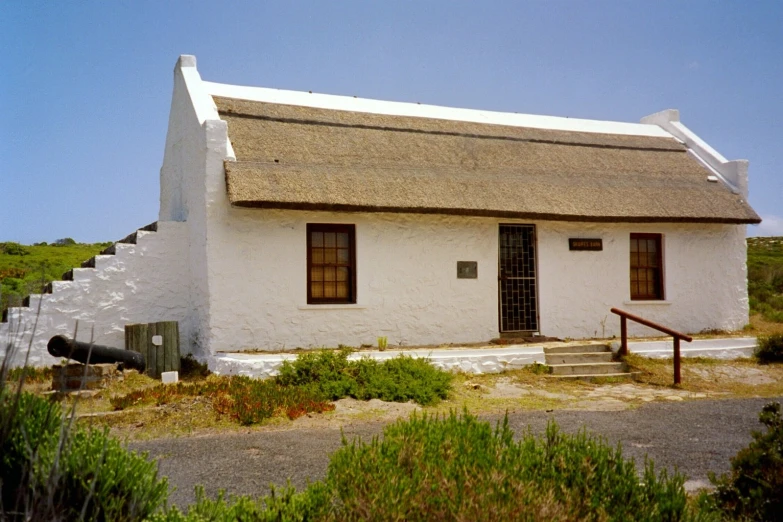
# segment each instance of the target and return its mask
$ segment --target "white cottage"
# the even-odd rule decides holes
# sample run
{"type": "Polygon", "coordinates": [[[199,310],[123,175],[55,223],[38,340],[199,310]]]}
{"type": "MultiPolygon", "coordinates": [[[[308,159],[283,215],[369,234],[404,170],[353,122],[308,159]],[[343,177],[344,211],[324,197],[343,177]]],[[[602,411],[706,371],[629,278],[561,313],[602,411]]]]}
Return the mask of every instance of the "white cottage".
{"type": "MultiPolygon", "coordinates": [[[[31,324],[40,301],[40,314],[33,361],[48,363],[44,344],[54,333],[71,333],[78,318],[84,333],[92,325],[96,342],[121,347],[125,323],[179,320],[184,347],[204,356],[214,352],[371,344],[381,335],[393,346],[485,341],[503,334],[531,334],[577,338],[618,335],[619,320],[608,311],[615,306],[685,332],[740,329],[748,320],[744,225],[761,221],[747,202],[747,160],[728,161],[679,122],[678,111],[668,110],[628,123],[479,111],[203,82],[192,56],[181,56],[175,68],[173,97],[161,177],[160,212],[156,225],[141,230],[52,286],[50,294],[31,296],[29,309],[11,309],[9,325],[31,324]]],[[[657,334],[637,324],[630,333],[657,334]]]]}

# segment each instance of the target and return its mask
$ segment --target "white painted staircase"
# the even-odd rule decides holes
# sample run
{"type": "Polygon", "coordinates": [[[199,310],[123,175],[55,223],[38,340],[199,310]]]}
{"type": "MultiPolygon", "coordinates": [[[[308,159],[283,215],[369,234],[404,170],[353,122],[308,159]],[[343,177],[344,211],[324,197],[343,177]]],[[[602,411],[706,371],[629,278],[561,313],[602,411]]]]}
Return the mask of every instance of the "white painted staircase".
{"type": "Polygon", "coordinates": [[[575,345],[544,348],[546,364],[548,365],[553,376],[564,378],[586,378],[622,377],[629,378],[633,376],[627,369],[625,363],[613,361],[613,354],[609,346],[604,344],[585,344],[583,345],[575,345]]]}
{"type": "MultiPolygon", "coordinates": [[[[157,232],[157,222],[154,222],[141,228],[103,250],[97,255],[81,263],[80,268],[70,269],[62,275],[61,281],[74,281],[74,272],[83,269],[90,269],[89,274],[95,273],[97,260],[99,256],[113,256],[117,254],[117,244],[130,244],[135,245],[140,232],[157,232]]],[[[44,288],[42,294],[34,294],[26,296],[19,307],[13,307],[3,310],[2,317],[0,322],[7,323],[9,319],[9,315],[25,313],[31,306],[31,302],[36,299],[41,299],[46,294],[52,294],[59,282],[49,282],[44,288]]]]}
{"type": "Polygon", "coordinates": [[[3,314],[0,323],[0,360],[6,357],[6,347],[12,345],[20,349],[13,351],[12,365],[23,363],[27,347],[31,347],[28,365],[43,366],[57,361],[46,350],[47,341],[54,335],[73,337],[78,322],[78,340],[119,348],[124,347],[124,329],[126,324],[155,322],[166,320],[181,320],[180,333],[183,339],[188,339],[187,323],[183,322],[187,316],[188,304],[188,240],[186,224],[182,222],[159,222],[145,226],[105,249],[99,254],[63,274],[62,280],[50,282],[41,294],[28,295],[19,306],[9,308],[3,314]]]}

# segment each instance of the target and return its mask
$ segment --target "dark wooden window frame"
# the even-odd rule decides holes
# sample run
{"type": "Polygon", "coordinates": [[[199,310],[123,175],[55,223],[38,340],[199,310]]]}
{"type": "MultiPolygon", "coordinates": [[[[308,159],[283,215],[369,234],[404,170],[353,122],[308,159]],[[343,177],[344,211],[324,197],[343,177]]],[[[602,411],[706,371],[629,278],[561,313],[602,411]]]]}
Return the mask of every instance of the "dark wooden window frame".
{"type": "Polygon", "coordinates": [[[665,299],[664,287],[663,240],[662,234],[654,233],[630,233],[630,240],[653,240],[656,242],[657,266],[652,266],[642,265],[634,266],[631,254],[631,245],[629,242],[629,263],[630,269],[629,274],[630,296],[632,301],[661,301],[665,299]],[[634,289],[633,276],[633,270],[652,270],[655,272],[654,281],[654,294],[638,292],[638,286],[634,289]]]}
{"type": "Polygon", "coordinates": [[[308,223],[306,227],[307,239],[307,304],[356,304],[356,254],[355,225],[351,224],[330,224],[308,223]],[[348,264],[328,263],[313,264],[312,232],[331,232],[348,233],[349,237],[349,260],[348,264]],[[347,279],[348,287],[348,296],[344,298],[330,297],[313,297],[312,292],[312,269],[319,266],[324,267],[347,267],[349,272],[347,279]]]}

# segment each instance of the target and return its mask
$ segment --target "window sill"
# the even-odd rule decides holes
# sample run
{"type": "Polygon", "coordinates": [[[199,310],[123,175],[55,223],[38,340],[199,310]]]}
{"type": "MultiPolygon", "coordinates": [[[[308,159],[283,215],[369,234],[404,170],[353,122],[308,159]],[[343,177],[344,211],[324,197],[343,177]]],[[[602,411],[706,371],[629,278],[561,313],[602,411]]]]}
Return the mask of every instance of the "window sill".
{"type": "Polygon", "coordinates": [[[317,304],[299,305],[298,308],[300,310],[353,310],[366,309],[368,306],[361,304],[340,304],[335,303],[331,304],[317,304]]]}
{"type": "Polygon", "coordinates": [[[667,300],[628,300],[623,302],[624,305],[667,305],[667,306],[672,304],[672,302],[667,300]]]}

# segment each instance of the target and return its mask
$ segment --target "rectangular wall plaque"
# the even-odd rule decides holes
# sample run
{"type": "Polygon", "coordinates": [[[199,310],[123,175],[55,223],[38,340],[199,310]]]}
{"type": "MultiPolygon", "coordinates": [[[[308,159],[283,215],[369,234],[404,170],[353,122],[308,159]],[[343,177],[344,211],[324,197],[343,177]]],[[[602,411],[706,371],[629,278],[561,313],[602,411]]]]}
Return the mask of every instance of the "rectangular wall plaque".
{"type": "Polygon", "coordinates": [[[462,279],[466,278],[473,279],[477,278],[477,261],[457,261],[457,278],[462,279]]]}
{"type": "Polygon", "coordinates": [[[574,251],[602,251],[602,238],[569,238],[569,250],[574,251]]]}

